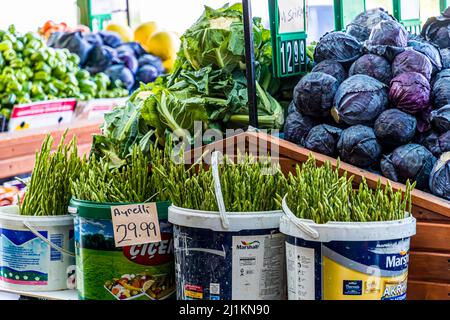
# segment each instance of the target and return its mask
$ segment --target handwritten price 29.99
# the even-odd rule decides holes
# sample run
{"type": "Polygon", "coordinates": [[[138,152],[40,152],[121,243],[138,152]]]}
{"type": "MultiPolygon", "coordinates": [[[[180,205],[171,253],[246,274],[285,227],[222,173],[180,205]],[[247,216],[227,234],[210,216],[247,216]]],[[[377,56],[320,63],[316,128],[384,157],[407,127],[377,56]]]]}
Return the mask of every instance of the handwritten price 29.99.
{"type": "Polygon", "coordinates": [[[123,230],[123,238],[117,242],[121,244],[125,242],[132,241],[132,239],[128,238],[130,232],[131,237],[138,238],[142,237],[141,231],[142,232],[147,235],[147,237],[157,236],[157,230],[155,225],[153,222],[147,223],[145,222],[141,223],[138,231],[138,226],[133,222],[129,222],[131,223],[118,225],[116,228],[116,232],[119,233],[123,230]]]}

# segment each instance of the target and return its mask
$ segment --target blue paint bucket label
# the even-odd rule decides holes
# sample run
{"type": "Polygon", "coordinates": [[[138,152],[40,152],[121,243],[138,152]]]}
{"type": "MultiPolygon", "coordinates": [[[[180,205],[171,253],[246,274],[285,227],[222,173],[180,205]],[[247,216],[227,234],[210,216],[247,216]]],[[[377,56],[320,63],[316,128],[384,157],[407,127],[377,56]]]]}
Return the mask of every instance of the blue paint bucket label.
{"type": "Polygon", "coordinates": [[[285,238],[278,229],[258,230],[249,230],[237,232],[220,232],[211,230],[179,226],[174,226],[175,252],[177,287],[177,297],[181,300],[278,300],[286,298],[285,281],[285,253],[284,246],[285,238]]]}
{"type": "Polygon", "coordinates": [[[384,241],[334,241],[326,243],[308,241],[290,236],[287,236],[286,249],[288,276],[288,292],[290,300],[406,300],[410,238],[384,241]]]}

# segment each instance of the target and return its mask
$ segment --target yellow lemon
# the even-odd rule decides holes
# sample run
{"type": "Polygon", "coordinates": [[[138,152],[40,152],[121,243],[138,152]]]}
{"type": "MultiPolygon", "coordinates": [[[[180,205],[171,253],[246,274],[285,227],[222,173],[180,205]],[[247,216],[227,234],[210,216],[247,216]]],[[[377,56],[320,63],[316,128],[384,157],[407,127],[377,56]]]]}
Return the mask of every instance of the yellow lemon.
{"type": "Polygon", "coordinates": [[[177,52],[180,48],[181,42],[179,38],[174,33],[170,32],[158,32],[152,36],[149,40],[146,45],[148,52],[159,57],[164,61],[176,57],[177,52]]]}
{"type": "Polygon", "coordinates": [[[157,32],[158,28],[156,22],[147,22],[142,24],[135,30],[134,35],[134,41],[139,43],[143,46],[145,47],[150,38],[157,32]]]}
{"type": "Polygon", "coordinates": [[[123,42],[129,42],[133,41],[133,33],[130,27],[124,25],[114,24],[110,24],[104,29],[107,31],[118,33],[121,38],[123,42]]]}
{"type": "Polygon", "coordinates": [[[165,69],[167,73],[171,73],[173,70],[177,56],[176,55],[168,59],[163,61],[163,66],[165,69]]]}

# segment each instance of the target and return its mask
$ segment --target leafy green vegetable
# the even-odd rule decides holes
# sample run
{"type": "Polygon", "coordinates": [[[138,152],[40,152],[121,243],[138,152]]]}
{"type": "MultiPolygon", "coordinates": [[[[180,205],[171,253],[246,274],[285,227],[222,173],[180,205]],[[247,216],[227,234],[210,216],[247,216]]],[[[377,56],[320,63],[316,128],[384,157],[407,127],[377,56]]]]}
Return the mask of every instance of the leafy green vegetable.
{"type": "MultiPolygon", "coordinates": [[[[104,136],[114,150],[93,150],[99,154],[107,152],[116,154],[123,158],[129,155],[131,142],[140,143],[143,138],[149,138],[148,133],[152,132],[152,138],[164,142],[167,133],[173,133],[191,142],[196,135],[194,123],[199,120],[204,128],[246,128],[249,124],[249,114],[245,59],[245,49],[242,4],[236,4],[231,6],[227,5],[217,10],[207,7],[198,21],[183,35],[181,48],[172,74],[158,79],[155,83],[141,86],[129,101],[135,108],[128,106],[114,110],[111,115],[106,117],[104,136]],[[133,125],[124,125],[128,118],[133,125]]],[[[261,129],[275,129],[282,128],[284,121],[284,111],[282,107],[272,95],[280,87],[280,82],[272,77],[270,65],[272,61],[272,51],[269,30],[264,29],[259,18],[255,18],[253,22],[257,80],[258,114],[261,129]]]]}

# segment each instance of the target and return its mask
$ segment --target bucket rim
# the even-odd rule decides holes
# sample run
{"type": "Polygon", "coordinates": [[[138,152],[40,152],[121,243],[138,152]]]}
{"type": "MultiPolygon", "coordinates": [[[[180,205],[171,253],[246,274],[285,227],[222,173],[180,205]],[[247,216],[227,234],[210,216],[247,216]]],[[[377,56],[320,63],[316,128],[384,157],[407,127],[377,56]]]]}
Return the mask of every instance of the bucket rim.
{"type": "MultiPolygon", "coordinates": [[[[252,216],[259,215],[280,214],[284,214],[283,210],[279,209],[281,210],[265,211],[243,212],[227,212],[227,215],[235,216],[252,216]]],[[[192,213],[202,214],[209,215],[215,215],[220,216],[220,212],[218,211],[207,211],[191,209],[186,208],[178,207],[172,204],[169,208],[170,209],[174,209],[180,211],[192,213]]]]}
{"type": "Polygon", "coordinates": [[[318,224],[311,220],[298,219],[294,221],[285,214],[281,217],[280,226],[280,231],[285,235],[309,241],[325,243],[335,241],[383,241],[410,238],[416,234],[416,220],[412,215],[403,219],[381,222],[329,222],[325,224],[318,224]],[[307,231],[310,229],[317,233],[316,236],[307,231]]]}
{"type": "Polygon", "coordinates": [[[239,232],[245,230],[279,230],[280,222],[280,218],[284,215],[282,210],[262,212],[254,212],[226,213],[230,224],[227,228],[223,225],[220,213],[182,208],[173,205],[168,208],[169,218],[169,222],[177,226],[188,227],[199,229],[207,229],[218,232],[239,232]]]}
{"type": "Polygon", "coordinates": [[[13,218],[10,220],[14,220],[18,221],[20,220],[25,221],[23,220],[32,221],[42,221],[46,222],[51,221],[73,221],[73,217],[69,214],[62,215],[46,216],[37,216],[21,215],[20,212],[19,206],[15,205],[11,205],[11,206],[0,207],[0,219],[5,218],[13,218]],[[18,213],[12,213],[4,211],[6,209],[13,210],[18,213]]]}

